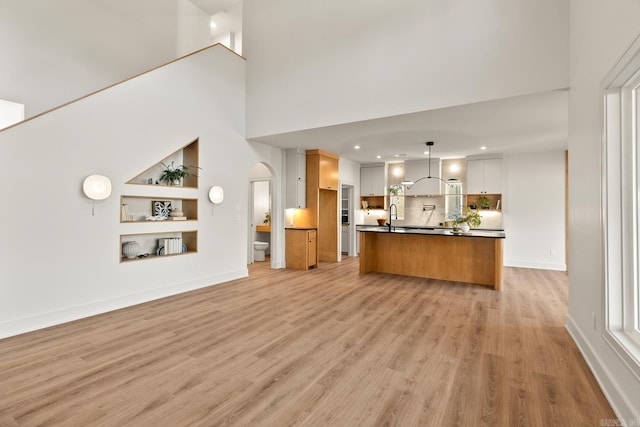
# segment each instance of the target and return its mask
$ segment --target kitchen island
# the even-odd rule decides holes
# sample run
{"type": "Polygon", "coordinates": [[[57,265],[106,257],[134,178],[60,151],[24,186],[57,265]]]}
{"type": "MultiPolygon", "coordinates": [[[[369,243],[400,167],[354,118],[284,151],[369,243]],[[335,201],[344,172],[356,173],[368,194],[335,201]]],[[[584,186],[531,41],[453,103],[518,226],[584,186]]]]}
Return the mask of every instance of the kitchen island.
{"type": "Polygon", "coordinates": [[[505,235],[504,231],[481,230],[473,230],[467,233],[455,234],[449,229],[392,227],[391,231],[386,227],[367,227],[360,229],[360,274],[379,272],[470,283],[489,286],[500,292],[502,286],[503,256],[503,242],[505,235]]]}

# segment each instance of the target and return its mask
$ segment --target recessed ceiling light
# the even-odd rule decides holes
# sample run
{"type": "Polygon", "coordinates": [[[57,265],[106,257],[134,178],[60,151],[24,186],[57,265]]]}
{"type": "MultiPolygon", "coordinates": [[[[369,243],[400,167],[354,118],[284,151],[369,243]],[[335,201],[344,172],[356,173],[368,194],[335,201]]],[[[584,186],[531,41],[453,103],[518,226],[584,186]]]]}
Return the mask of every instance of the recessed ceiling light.
{"type": "Polygon", "coordinates": [[[406,157],[408,155],[404,154],[394,154],[394,157],[398,158],[402,157],[406,157]]]}
{"type": "Polygon", "coordinates": [[[381,155],[377,155],[376,157],[377,159],[381,159],[381,155]]]}
{"type": "Polygon", "coordinates": [[[481,146],[480,148],[481,150],[485,150],[488,148],[485,146],[481,146]]]}
{"type": "Polygon", "coordinates": [[[354,148],[355,149],[357,150],[361,148],[360,147],[359,145],[355,145],[354,148]]]}

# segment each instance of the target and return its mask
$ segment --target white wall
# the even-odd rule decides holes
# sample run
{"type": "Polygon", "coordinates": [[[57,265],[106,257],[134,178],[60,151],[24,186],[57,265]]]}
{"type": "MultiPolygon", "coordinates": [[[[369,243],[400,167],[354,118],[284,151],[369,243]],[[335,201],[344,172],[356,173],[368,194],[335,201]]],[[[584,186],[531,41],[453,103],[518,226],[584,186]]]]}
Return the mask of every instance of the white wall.
{"type": "Polygon", "coordinates": [[[571,0],[571,39],[569,113],[569,311],[567,326],[586,358],[618,415],[626,420],[640,420],[640,381],[627,367],[602,337],[604,306],[603,262],[600,188],[602,179],[601,172],[601,141],[603,117],[601,84],[608,73],[639,34],[638,19],[640,15],[640,3],[635,0],[617,0],[613,2],[605,2],[597,0],[571,0]]]}
{"type": "Polygon", "coordinates": [[[24,105],[22,104],[0,99],[0,129],[4,128],[19,122],[24,119],[24,105]]]}
{"type": "Polygon", "coordinates": [[[0,251],[0,338],[199,287],[206,286],[246,275],[248,180],[250,167],[262,158],[244,139],[244,61],[221,46],[216,46],[47,114],[0,132],[0,157],[21,160],[5,162],[4,173],[15,178],[12,184],[0,186],[0,197],[9,208],[0,210],[0,221],[5,224],[0,251]],[[168,258],[120,263],[119,234],[142,233],[171,224],[119,223],[121,194],[133,195],[198,197],[199,201],[199,218],[197,222],[178,226],[198,229],[198,253],[168,258]],[[200,142],[200,184],[198,189],[132,185],[125,182],[197,137],[200,142]],[[112,180],[113,194],[108,200],[96,202],[95,217],[91,215],[92,203],[81,194],[82,179],[91,174],[104,174],[112,180]],[[205,195],[213,184],[225,188],[225,200],[213,210],[205,195]]]}
{"type": "Polygon", "coordinates": [[[357,187],[357,192],[358,198],[360,193],[360,164],[345,158],[339,158],[339,178],[342,184],[353,185],[357,187]]]}
{"type": "Polygon", "coordinates": [[[182,56],[200,49],[208,45],[213,44],[210,40],[210,16],[188,0],[178,0],[177,5],[178,9],[177,18],[178,25],[177,36],[177,56],[182,56]]]}
{"type": "Polygon", "coordinates": [[[247,66],[247,138],[255,137],[506,97],[568,87],[568,0],[488,0],[480,2],[474,0],[440,1],[408,0],[397,2],[382,0],[328,0],[314,3],[283,0],[244,0],[244,54],[249,60],[247,66]]]}
{"type": "Polygon", "coordinates": [[[504,243],[504,265],[509,266],[558,270],[566,270],[565,249],[565,151],[514,154],[510,153],[503,155],[503,220],[507,238],[504,243]]]}
{"type": "Polygon", "coordinates": [[[249,178],[254,181],[261,180],[267,180],[271,179],[271,172],[265,164],[261,163],[255,163],[251,168],[249,174],[249,178]]]}
{"type": "Polygon", "coordinates": [[[209,24],[189,4],[187,0],[93,0],[21,0],[0,2],[0,38],[2,45],[0,60],[0,99],[8,99],[25,105],[27,118],[172,60],[189,49],[195,50],[209,44],[209,24]]]}

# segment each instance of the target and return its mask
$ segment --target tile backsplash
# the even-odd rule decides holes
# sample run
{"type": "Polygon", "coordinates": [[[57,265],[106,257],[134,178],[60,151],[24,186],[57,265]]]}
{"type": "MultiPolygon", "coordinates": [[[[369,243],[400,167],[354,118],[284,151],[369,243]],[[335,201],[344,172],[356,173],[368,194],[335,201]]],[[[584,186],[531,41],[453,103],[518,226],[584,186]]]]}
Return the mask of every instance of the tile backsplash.
{"type": "MultiPolygon", "coordinates": [[[[403,220],[394,220],[394,224],[400,226],[439,226],[447,220],[445,212],[445,196],[439,195],[434,196],[429,196],[405,197],[404,216],[403,220]]],[[[502,215],[502,211],[490,210],[480,210],[479,212],[482,218],[481,224],[479,228],[498,229],[503,229],[502,215]]],[[[368,210],[359,210],[357,217],[357,224],[373,225],[377,225],[377,218],[387,218],[388,211],[377,209],[368,210]]]]}

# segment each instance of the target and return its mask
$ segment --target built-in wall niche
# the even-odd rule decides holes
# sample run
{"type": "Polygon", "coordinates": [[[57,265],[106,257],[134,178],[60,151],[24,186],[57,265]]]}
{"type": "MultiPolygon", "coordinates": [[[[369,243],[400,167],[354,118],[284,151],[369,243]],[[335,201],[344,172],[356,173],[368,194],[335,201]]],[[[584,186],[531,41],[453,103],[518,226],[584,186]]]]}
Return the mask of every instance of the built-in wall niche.
{"type": "Polygon", "coordinates": [[[121,209],[120,222],[146,222],[173,221],[196,221],[198,218],[198,200],[195,198],[171,198],[161,197],[143,196],[121,195],[121,209]],[[176,211],[182,212],[182,216],[175,216],[176,211]],[[160,220],[159,217],[167,217],[167,220],[160,220]],[[146,219],[150,217],[154,219],[146,219]]]}
{"type": "Polygon", "coordinates": [[[147,233],[125,234],[120,236],[120,258],[121,262],[126,262],[161,258],[189,254],[197,253],[198,238],[196,229],[186,231],[174,231],[147,233]]]}
{"type": "Polygon", "coordinates": [[[370,196],[366,197],[361,197],[361,205],[362,209],[385,209],[386,204],[385,203],[385,196],[370,196]]]}
{"type": "Polygon", "coordinates": [[[466,197],[466,206],[473,208],[480,209],[498,210],[502,210],[502,194],[468,194],[466,197]],[[484,200],[484,204],[488,204],[488,207],[481,206],[484,200]]]}
{"type": "Polygon", "coordinates": [[[153,165],[143,172],[126,182],[128,184],[153,185],[175,187],[175,185],[170,186],[165,182],[160,180],[162,174],[165,169],[164,165],[176,167],[183,165],[188,167],[188,171],[191,175],[184,178],[178,187],[193,188],[198,188],[199,162],[199,138],[196,139],[153,165]]]}

